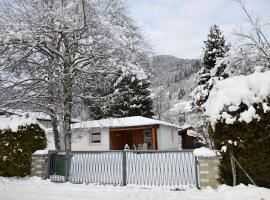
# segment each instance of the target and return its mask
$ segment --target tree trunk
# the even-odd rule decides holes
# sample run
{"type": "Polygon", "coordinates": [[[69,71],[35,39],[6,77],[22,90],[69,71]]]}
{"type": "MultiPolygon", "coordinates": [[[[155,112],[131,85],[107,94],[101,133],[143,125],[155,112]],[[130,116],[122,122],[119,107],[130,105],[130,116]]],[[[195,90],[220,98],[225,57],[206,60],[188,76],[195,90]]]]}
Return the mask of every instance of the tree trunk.
{"type": "Polygon", "coordinates": [[[64,44],[65,48],[64,59],[65,59],[64,66],[63,75],[64,73],[63,86],[63,97],[64,95],[63,104],[63,126],[64,142],[64,146],[65,150],[70,151],[71,149],[71,142],[72,137],[71,132],[71,122],[72,102],[72,86],[73,82],[71,72],[72,71],[71,66],[71,60],[69,48],[69,43],[65,35],[63,36],[64,40],[64,44]]]}
{"type": "Polygon", "coordinates": [[[71,104],[71,95],[67,95],[66,99],[65,97],[64,106],[63,127],[65,150],[70,151],[71,149],[71,111],[72,107],[71,104]]]}
{"type": "Polygon", "coordinates": [[[51,120],[52,128],[54,136],[55,148],[57,150],[61,150],[60,141],[60,137],[59,133],[58,128],[57,118],[55,116],[51,116],[51,120]]]}
{"type": "Polygon", "coordinates": [[[71,149],[71,121],[72,103],[72,81],[70,75],[69,70],[67,65],[65,65],[65,69],[64,72],[65,76],[63,82],[64,80],[63,97],[64,95],[63,104],[63,125],[64,143],[64,150],[70,151],[71,149]]]}

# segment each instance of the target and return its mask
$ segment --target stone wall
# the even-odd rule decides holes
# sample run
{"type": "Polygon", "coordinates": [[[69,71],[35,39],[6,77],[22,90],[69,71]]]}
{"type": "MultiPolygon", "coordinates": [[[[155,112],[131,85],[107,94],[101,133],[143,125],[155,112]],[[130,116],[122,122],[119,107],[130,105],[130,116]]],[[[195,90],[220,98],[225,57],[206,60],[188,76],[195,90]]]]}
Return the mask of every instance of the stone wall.
{"type": "Polygon", "coordinates": [[[204,188],[208,186],[210,186],[213,188],[218,188],[216,187],[220,184],[219,183],[217,179],[219,178],[219,172],[218,167],[220,163],[220,157],[216,157],[198,157],[198,161],[199,163],[198,168],[199,184],[200,188],[204,188]]]}
{"type": "Polygon", "coordinates": [[[47,177],[47,167],[48,155],[46,154],[39,155],[35,154],[33,154],[32,157],[31,170],[31,174],[29,175],[34,176],[41,177],[42,179],[46,179],[47,177]]]}

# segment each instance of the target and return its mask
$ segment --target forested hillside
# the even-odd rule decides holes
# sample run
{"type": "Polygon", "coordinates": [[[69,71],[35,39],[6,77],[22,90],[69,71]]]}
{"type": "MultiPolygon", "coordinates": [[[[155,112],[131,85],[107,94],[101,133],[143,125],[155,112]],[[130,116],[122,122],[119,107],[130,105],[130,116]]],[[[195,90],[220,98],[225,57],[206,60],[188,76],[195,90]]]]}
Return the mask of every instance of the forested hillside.
{"type": "Polygon", "coordinates": [[[156,114],[158,118],[168,121],[176,122],[179,120],[174,117],[170,111],[174,106],[180,102],[187,101],[190,93],[195,85],[196,79],[195,74],[201,69],[201,65],[198,59],[181,59],[173,56],[167,55],[159,55],[153,57],[152,65],[151,70],[152,70],[151,85],[152,90],[154,99],[154,105],[156,114]]]}

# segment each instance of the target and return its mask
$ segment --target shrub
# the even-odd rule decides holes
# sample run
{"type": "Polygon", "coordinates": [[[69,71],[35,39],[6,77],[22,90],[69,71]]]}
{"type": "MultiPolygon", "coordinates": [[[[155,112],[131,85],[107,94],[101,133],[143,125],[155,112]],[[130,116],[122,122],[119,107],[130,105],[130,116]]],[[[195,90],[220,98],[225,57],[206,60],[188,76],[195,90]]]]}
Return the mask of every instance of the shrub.
{"type": "MultiPolygon", "coordinates": [[[[227,124],[222,120],[218,121],[215,125],[214,130],[211,130],[213,137],[214,142],[217,149],[221,149],[223,145],[226,146],[232,150],[236,159],[252,178],[258,186],[266,187],[270,188],[270,145],[270,111],[264,112],[262,104],[257,104],[253,106],[256,108],[256,112],[259,116],[259,120],[254,119],[249,123],[236,121],[235,123],[231,124],[227,124]]],[[[220,167],[221,182],[232,186],[232,176],[229,151],[226,151],[223,156],[220,167]]],[[[237,167],[237,183],[251,184],[251,183],[244,173],[237,167]]],[[[240,112],[247,110],[247,106],[241,103],[239,110],[229,114],[238,117],[240,112]]],[[[268,105],[270,105],[270,99],[268,99],[268,105]]]]}
{"type": "Polygon", "coordinates": [[[5,130],[0,130],[0,176],[26,176],[30,174],[31,166],[31,156],[36,150],[45,149],[47,145],[47,141],[46,139],[45,132],[36,124],[30,124],[32,125],[19,126],[17,132],[14,132],[9,129],[5,130]]]}

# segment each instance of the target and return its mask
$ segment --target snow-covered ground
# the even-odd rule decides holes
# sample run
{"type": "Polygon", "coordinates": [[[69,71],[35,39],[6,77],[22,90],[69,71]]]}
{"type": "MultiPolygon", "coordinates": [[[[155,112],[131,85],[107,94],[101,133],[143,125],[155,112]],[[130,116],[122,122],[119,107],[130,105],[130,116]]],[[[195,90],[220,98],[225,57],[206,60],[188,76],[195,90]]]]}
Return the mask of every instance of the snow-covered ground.
{"type": "Polygon", "coordinates": [[[84,200],[88,199],[101,200],[122,200],[126,199],[131,200],[175,200],[179,199],[184,200],[270,200],[270,190],[253,186],[248,186],[240,185],[236,187],[231,187],[223,185],[216,189],[217,190],[209,188],[201,190],[195,189],[184,191],[172,191],[168,188],[148,188],[136,186],[127,186],[125,187],[108,185],[104,186],[98,185],[86,185],[66,183],[63,184],[59,183],[52,183],[48,180],[42,180],[36,177],[20,179],[0,177],[0,199],[3,200],[84,200]]]}

